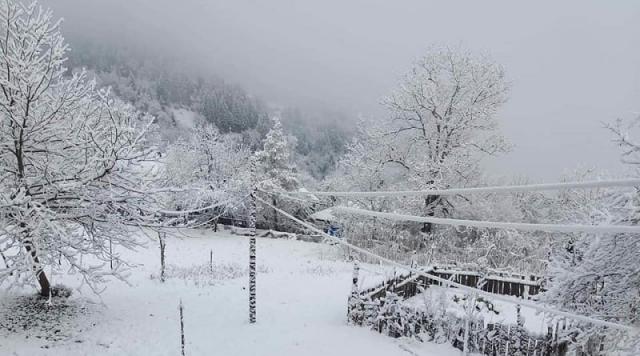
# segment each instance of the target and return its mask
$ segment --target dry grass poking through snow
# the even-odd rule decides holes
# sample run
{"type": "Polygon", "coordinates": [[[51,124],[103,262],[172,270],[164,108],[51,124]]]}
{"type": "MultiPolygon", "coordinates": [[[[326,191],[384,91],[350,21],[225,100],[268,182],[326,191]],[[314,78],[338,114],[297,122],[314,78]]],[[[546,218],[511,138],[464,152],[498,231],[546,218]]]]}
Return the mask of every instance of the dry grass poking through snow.
{"type": "MultiPolygon", "coordinates": [[[[221,281],[236,279],[248,275],[248,267],[232,262],[230,263],[223,263],[205,264],[189,266],[168,265],[165,271],[165,277],[167,280],[174,279],[179,279],[187,282],[191,282],[196,286],[201,287],[218,285],[221,281]]],[[[258,265],[256,269],[258,273],[267,273],[271,270],[264,266],[258,265]]],[[[159,279],[159,274],[152,274],[151,279],[159,279]]]]}

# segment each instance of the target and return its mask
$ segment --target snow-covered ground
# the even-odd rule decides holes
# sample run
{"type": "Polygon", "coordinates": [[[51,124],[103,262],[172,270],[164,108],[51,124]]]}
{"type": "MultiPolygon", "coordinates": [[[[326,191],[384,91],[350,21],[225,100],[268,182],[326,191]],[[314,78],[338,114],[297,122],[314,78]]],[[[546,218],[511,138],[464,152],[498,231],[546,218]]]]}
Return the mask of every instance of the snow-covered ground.
{"type": "Polygon", "coordinates": [[[172,111],[175,122],[178,127],[184,129],[192,129],[196,127],[196,123],[203,120],[199,114],[190,110],[182,108],[173,108],[172,111]]]}
{"type": "MultiPolygon", "coordinates": [[[[196,281],[170,277],[164,285],[157,278],[159,267],[159,249],[155,240],[136,252],[124,252],[140,265],[131,271],[128,285],[119,281],[110,281],[99,298],[86,290],[74,292],[62,317],[54,323],[31,325],[17,301],[17,291],[0,293],[0,318],[5,318],[5,328],[0,330],[0,355],[180,355],[180,336],[178,308],[179,300],[183,300],[187,355],[303,355],[307,356],[369,355],[460,355],[459,351],[446,344],[440,345],[387,337],[362,327],[349,326],[346,322],[346,302],[350,289],[352,264],[340,261],[340,252],[333,246],[288,240],[257,239],[258,278],[257,283],[257,324],[248,324],[248,296],[247,285],[248,241],[246,237],[231,235],[224,232],[186,231],[179,237],[168,237],[167,242],[167,259],[171,273],[184,272],[199,264],[202,270],[208,270],[210,251],[213,251],[216,279],[199,277],[196,281]],[[7,319],[15,331],[6,331],[7,319]]],[[[362,279],[372,282],[383,277],[362,269],[362,279]]],[[[72,277],[52,276],[56,283],[74,284],[72,277]]]]}

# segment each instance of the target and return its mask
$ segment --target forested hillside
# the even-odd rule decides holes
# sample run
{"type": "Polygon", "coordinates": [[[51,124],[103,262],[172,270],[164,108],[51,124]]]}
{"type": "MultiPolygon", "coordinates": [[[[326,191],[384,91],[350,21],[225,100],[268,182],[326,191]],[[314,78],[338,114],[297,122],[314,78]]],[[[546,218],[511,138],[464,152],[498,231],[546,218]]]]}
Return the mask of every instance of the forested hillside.
{"type": "Polygon", "coordinates": [[[131,103],[140,111],[149,113],[155,117],[165,145],[189,134],[189,130],[200,124],[212,124],[223,134],[233,133],[241,135],[243,143],[254,151],[260,148],[263,140],[271,124],[270,116],[281,116],[286,132],[292,137],[291,143],[295,153],[294,158],[307,181],[325,178],[335,167],[339,156],[344,153],[346,144],[354,131],[355,120],[346,114],[330,110],[309,110],[279,105],[268,105],[242,88],[204,70],[185,66],[180,61],[166,56],[143,52],[126,43],[100,42],[76,39],[67,64],[69,68],[75,71],[85,68],[94,76],[100,86],[110,87],[118,97],[131,103]]]}

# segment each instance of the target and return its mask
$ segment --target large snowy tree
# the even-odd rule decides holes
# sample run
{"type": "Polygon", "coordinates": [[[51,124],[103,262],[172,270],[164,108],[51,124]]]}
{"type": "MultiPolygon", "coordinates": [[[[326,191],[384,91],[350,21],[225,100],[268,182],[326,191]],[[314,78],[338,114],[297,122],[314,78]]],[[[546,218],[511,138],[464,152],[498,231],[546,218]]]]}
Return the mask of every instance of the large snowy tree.
{"type": "MultiPolygon", "coordinates": [[[[462,48],[436,48],[417,62],[395,91],[382,102],[391,112],[391,120],[382,136],[392,136],[396,142],[381,158],[381,164],[399,166],[406,170],[411,187],[421,189],[468,185],[479,175],[479,163],[483,156],[504,152],[509,148],[502,135],[497,132],[498,124],[496,117],[497,111],[505,101],[508,89],[502,67],[485,56],[474,55],[462,48]]],[[[446,214],[448,207],[444,197],[427,196],[424,202],[426,215],[432,215],[439,211],[446,214]]],[[[426,230],[431,230],[427,223],[426,230]]]]}
{"type": "MultiPolygon", "coordinates": [[[[389,112],[388,119],[362,121],[358,135],[339,164],[338,169],[330,183],[332,190],[421,190],[482,185],[481,159],[507,151],[509,146],[498,130],[497,112],[507,97],[508,87],[502,67],[487,57],[473,54],[461,48],[433,48],[427,55],[418,61],[393,93],[382,101],[389,112]]],[[[469,216],[461,207],[472,203],[474,197],[454,197],[428,196],[397,199],[351,199],[351,202],[373,210],[402,210],[422,215],[469,216]]],[[[368,239],[383,239],[402,238],[399,244],[419,249],[426,247],[426,239],[433,241],[437,239],[430,223],[419,227],[425,234],[420,235],[414,224],[393,224],[387,221],[381,225],[373,218],[360,218],[364,223],[361,230],[353,219],[347,225],[355,230],[351,236],[366,235],[368,239]]],[[[446,227],[443,238],[451,243],[450,237],[458,233],[446,227]]],[[[472,236],[469,230],[464,236],[472,236]]]]}
{"type": "Polygon", "coordinates": [[[79,273],[88,284],[94,287],[108,274],[117,275],[125,264],[108,246],[132,247],[136,244],[126,226],[142,223],[147,205],[152,203],[147,173],[151,170],[143,163],[152,156],[145,139],[151,120],[120,101],[111,98],[108,92],[96,90],[83,72],[68,76],[64,65],[68,49],[60,32],[60,22],[53,20],[51,12],[43,9],[35,3],[27,5],[17,1],[4,1],[0,6],[0,248],[5,261],[5,268],[0,270],[0,282],[30,283],[35,275],[42,295],[50,295],[51,286],[45,271],[47,267],[79,273]],[[101,269],[108,261],[114,261],[113,271],[101,269]]]}

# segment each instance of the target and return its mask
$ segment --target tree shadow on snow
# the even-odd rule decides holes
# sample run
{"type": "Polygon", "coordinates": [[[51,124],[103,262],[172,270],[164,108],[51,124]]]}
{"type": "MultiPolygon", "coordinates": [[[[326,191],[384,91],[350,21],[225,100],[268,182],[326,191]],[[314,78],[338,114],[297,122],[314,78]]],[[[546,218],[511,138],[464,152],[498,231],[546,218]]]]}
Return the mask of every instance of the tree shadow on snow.
{"type": "Polygon", "coordinates": [[[43,348],[48,348],[50,343],[83,342],[79,338],[83,331],[95,325],[89,317],[95,310],[96,306],[80,298],[69,298],[69,294],[63,291],[58,295],[52,296],[51,300],[37,295],[22,295],[0,301],[0,336],[12,334],[24,335],[25,339],[38,339],[44,342],[43,348]]]}

